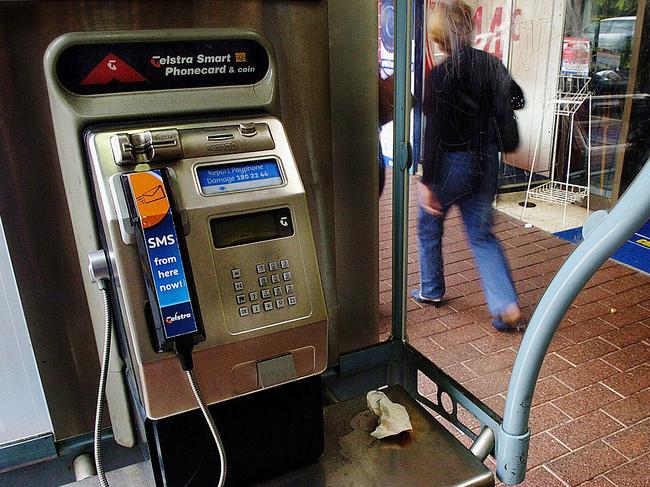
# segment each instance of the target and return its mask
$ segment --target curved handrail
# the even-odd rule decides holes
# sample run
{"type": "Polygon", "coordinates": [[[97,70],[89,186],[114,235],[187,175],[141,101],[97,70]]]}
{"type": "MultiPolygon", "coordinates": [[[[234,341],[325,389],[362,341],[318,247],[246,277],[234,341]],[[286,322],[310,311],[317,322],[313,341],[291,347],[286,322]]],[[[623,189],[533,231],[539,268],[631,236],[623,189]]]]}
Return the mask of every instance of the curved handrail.
{"type": "Polygon", "coordinates": [[[503,419],[501,435],[511,440],[497,447],[497,474],[502,481],[508,483],[520,483],[524,477],[529,435],[528,423],[532,399],[536,383],[543,360],[556,330],[567,309],[588,280],[605,261],[644,223],[650,218],[650,162],[646,161],[644,166],[631,185],[607,215],[603,217],[585,237],[583,241],[568,257],[549,285],[535,310],[521,344],[516,359],[509,385],[503,419]]]}

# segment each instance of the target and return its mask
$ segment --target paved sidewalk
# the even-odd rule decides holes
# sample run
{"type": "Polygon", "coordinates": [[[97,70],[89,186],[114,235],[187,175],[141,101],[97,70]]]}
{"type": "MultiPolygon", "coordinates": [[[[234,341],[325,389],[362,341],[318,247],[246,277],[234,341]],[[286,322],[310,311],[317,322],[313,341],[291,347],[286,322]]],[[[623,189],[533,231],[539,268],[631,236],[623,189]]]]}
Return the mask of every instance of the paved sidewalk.
{"type": "MultiPolygon", "coordinates": [[[[531,417],[531,439],[526,486],[650,486],[650,277],[610,260],[589,281],[563,319],[545,360],[535,392],[531,417]]],[[[408,335],[411,343],[501,415],[511,370],[522,334],[498,333],[493,329],[481,289],[479,277],[465,239],[462,221],[458,212],[453,208],[446,221],[443,249],[447,287],[446,304],[437,309],[408,300],[408,335]]],[[[508,257],[525,316],[530,317],[545,289],[574,246],[538,228],[525,229],[521,221],[497,212],[494,227],[508,257]]],[[[380,253],[379,257],[381,334],[386,339],[390,327],[391,299],[391,182],[388,178],[380,204],[380,253]]],[[[409,290],[417,287],[419,281],[415,208],[415,190],[411,187],[408,280],[409,290]]],[[[433,393],[433,386],[422,381],[420,387],[426,393],[433,393]]],[[[468,416],[466,424],[474,429],[479,425],[468,416]]]]}

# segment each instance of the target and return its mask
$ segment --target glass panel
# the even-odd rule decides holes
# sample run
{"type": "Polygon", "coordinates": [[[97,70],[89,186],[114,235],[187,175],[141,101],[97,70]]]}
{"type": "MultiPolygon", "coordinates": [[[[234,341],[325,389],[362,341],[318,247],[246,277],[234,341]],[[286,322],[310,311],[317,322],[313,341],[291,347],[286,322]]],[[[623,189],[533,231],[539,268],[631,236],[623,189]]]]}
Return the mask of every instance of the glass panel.
{"type": "MultiPolygon", "coordinates": [[[[544,248],[544,238],[554,238],[534,227],[554,232],[582,226],[589,211],[584,209],[600,197],[601,203],[618,197],[619,183],[623,190],[650,154],[650,94],[650,42],[647,27],[636,23],[636,10],[642,0],[464,0],[472,9],[473,36],[471,47],[489,53],[501,61],[513,79],[521,86],[527,104],[516,112],[520,141],[518,150],[501,155],[500,184],[510,192],[496,207],[503,211],[495,213],[494,235],[503,242],[525,318],[529,316],[564,257],[541,257],[547,254],[528,241],[534,238],[544,248]],[[562,195],[548,202],[535,199],[537,220],[528,209],[525,218],[535,226],[521,224],[528,191],[552,182],[561,183],[562,195]],[[633,41],[641,28],[644,33],[640,52],[633,41]],[[572,202],[573,185],[580,186],[580,195],[572,202]],[[532,275],[531,268],[539,269],[544,275],[532,275]],[[565,219],[567,206],[571,214],[565,219]]],[[[506,340],[492,321],[496,307],[489,307],[480,276],[486,275],[484,262],[477,266],[464,231],[466,225],[457,206],[452,206],[445,219],[441,248],[445,286],[441,307],[410,298],[407,329],[411,343],[453,375],[466,381],[470,390],[481,385],[482,369],[467,367],[481,356],[480,350],[514,356],[500,348],[506,340]]],[[[458,78],[449,55],[432,38],[424,36],[416,42],[416,52],[424,52],[425,66],[420,75],[424,83],[423,104],[427,113],[427,90],[431,70],[447,69],[445,80],[452,85],[458,78]]],[[[439,120],[459,121],[455,113],[461,105],[467,113],[475,113],[465,99],[478,98],[471,89],[450,97],[451,89],[437,96],[444,99],[434,126],[445,136],[452,131],[464,134],[464,127],[477,125],[471,116],[466,117],[467,124],[445,124],[439,120]]],[[[424,259],[418,248],[418,203],[413,192],[410,218],[413,270],[437,266],[424,259]]],[[[447,145],[439,150],[445,155],[468,151],[474,139],[465,137],[466,145],[447,145]]],[[[423,0],[426,13],[439,6],[457,3],[451,0],[423,0]]],[[[450,188],[460,179],[460,162],[455,159],[454,172],[443,182],[450,188]]],[[[409,275],[409,291],[422,288],[419,271],[409,275]]],[[[476,63],[462,67],[479,79],[485,65],[476,63]]],[[[425,157],[432,138],[426,128],[421,138],[425,157]]],[[[477,222],[469,221],[468,230],[472,231],[477,222]]],[[[441,281],[439,271],[431,281],[441,281]]],[[[508,338],[516,345],[518,336],[508,338]]],[[[420,21],[427,26],[425,13],[420,21]]],[[[549,186],[551,199],[555,186],[549,186]]]]}
{"type": "Polygon", "coordinates": [[[380,309],[379,340],[383,341],[387,340],[391,334],[392,318],[392,224],[393,219],[392,204],[393,129],[394,79],[394,40],[395,25],[394,4],[393,0],[379,0],[379,71],[378,75],[379,91],[379,122],[378,145],[379,187],[380,194],[379,205],[379,302],[380,309]]]}
{"type": "Polygon", "coordinates": [[[614,21],[610,30],[608,31],[611,33],[621,33],[626,34],[626,36],[632,38],[634,31],[634,21],[631,22],[627,21],[614,21]]]}
{"type": "Polygon", "coordinates": [[[563,119],[560,124],[557,151],[561,156],[558,161],[561,173],[565,176],[568,165],[570,173],[569,182],[580,185],[589,185],[591,193],[609,200],[617,194],[617,169],[620,165],[626,148],[629,117],[629,104],[632,100],[628,84],[631,75],[632,49],[638,0],[626,0],[614,2],[602,0],[587,0],[582,7],[568,6],[565,37],[577,36],[581,32],[590,43],[589,75],[590,79],[589,87],[594,96],[591,102],[591,135],[589,135],[589,102],[584,103],[576,112],[573,128],[568,120],[563,119]],[[591,174],[588,182],[587,176],[589,139],[591,143],[591,174]]]}

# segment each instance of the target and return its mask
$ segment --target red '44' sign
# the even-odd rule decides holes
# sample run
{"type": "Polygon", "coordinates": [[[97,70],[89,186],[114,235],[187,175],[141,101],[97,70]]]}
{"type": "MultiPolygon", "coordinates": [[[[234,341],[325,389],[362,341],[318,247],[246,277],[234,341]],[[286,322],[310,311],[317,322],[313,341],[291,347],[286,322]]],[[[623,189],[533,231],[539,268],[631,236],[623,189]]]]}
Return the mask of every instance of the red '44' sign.
{"type": "MultiPolygon", "coordinates": [[[[476,47],[493,54],[500,59],[503,59],[502,45],[501,40],[506,28],[503,21],[503,7],[499,6],[495,8],[490,24],[488,32],[482,33],[484,6],[478,6],[473,19],[475,28],[475,43],[476,47]]],[[[510,36],[511,41],[518,41],[520,37],[517,27],[517,20],[522,14],[521,8],[517,8],[513,13],[510,22],[512,29],[510,36]]]]}
{"type": "MultiPolygon", "coordinates": [[[[510,35],[510,40],[514,42],[519,41],[520,37],[518,26],[518,21],[522,14],[521,8],[516,8],[511,16],[508,11],[504,12],[504,6],[495,6],[491,18],[484,19],[490,23],[486,24],[487,30],[483,30],[484,13],[487,11],[487,7],[483,5],[478,5],[475,10],[473,20],[475,35],[474,47],[494,55],[500,59],[503,59],[503,48],[502,39],[504,35],[510,35]]],[[[436,64],[434,54],[435,50],[433,41],[427,40],[427,72],[436,64]]],[[[434,9],[437,2],[434,0],[429,0],[428,5],[429,12],[434,9]]]]}

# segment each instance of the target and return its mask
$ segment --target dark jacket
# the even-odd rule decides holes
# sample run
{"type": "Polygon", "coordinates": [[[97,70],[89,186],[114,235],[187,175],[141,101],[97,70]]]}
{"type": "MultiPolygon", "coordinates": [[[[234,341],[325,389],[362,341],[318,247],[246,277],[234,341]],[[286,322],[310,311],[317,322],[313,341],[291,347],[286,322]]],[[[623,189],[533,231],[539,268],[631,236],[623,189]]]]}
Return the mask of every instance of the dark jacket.
{"type": "Polygon", "coordinates": [[[474,151],[478,156],[487,145],[494,144],[502,151],[513,150],[518,144],[518,134],[513,108],[523,108],[523,94],[499,59],[487,53],[467,46],[448,57],[445,61],[430,72],[426,81],[423,108],[426,119],[423,159],[423,174],[422,181],[429,184],[437,182],[437,169],[440,161],[445,152],[460,151],[474,151]]]}

